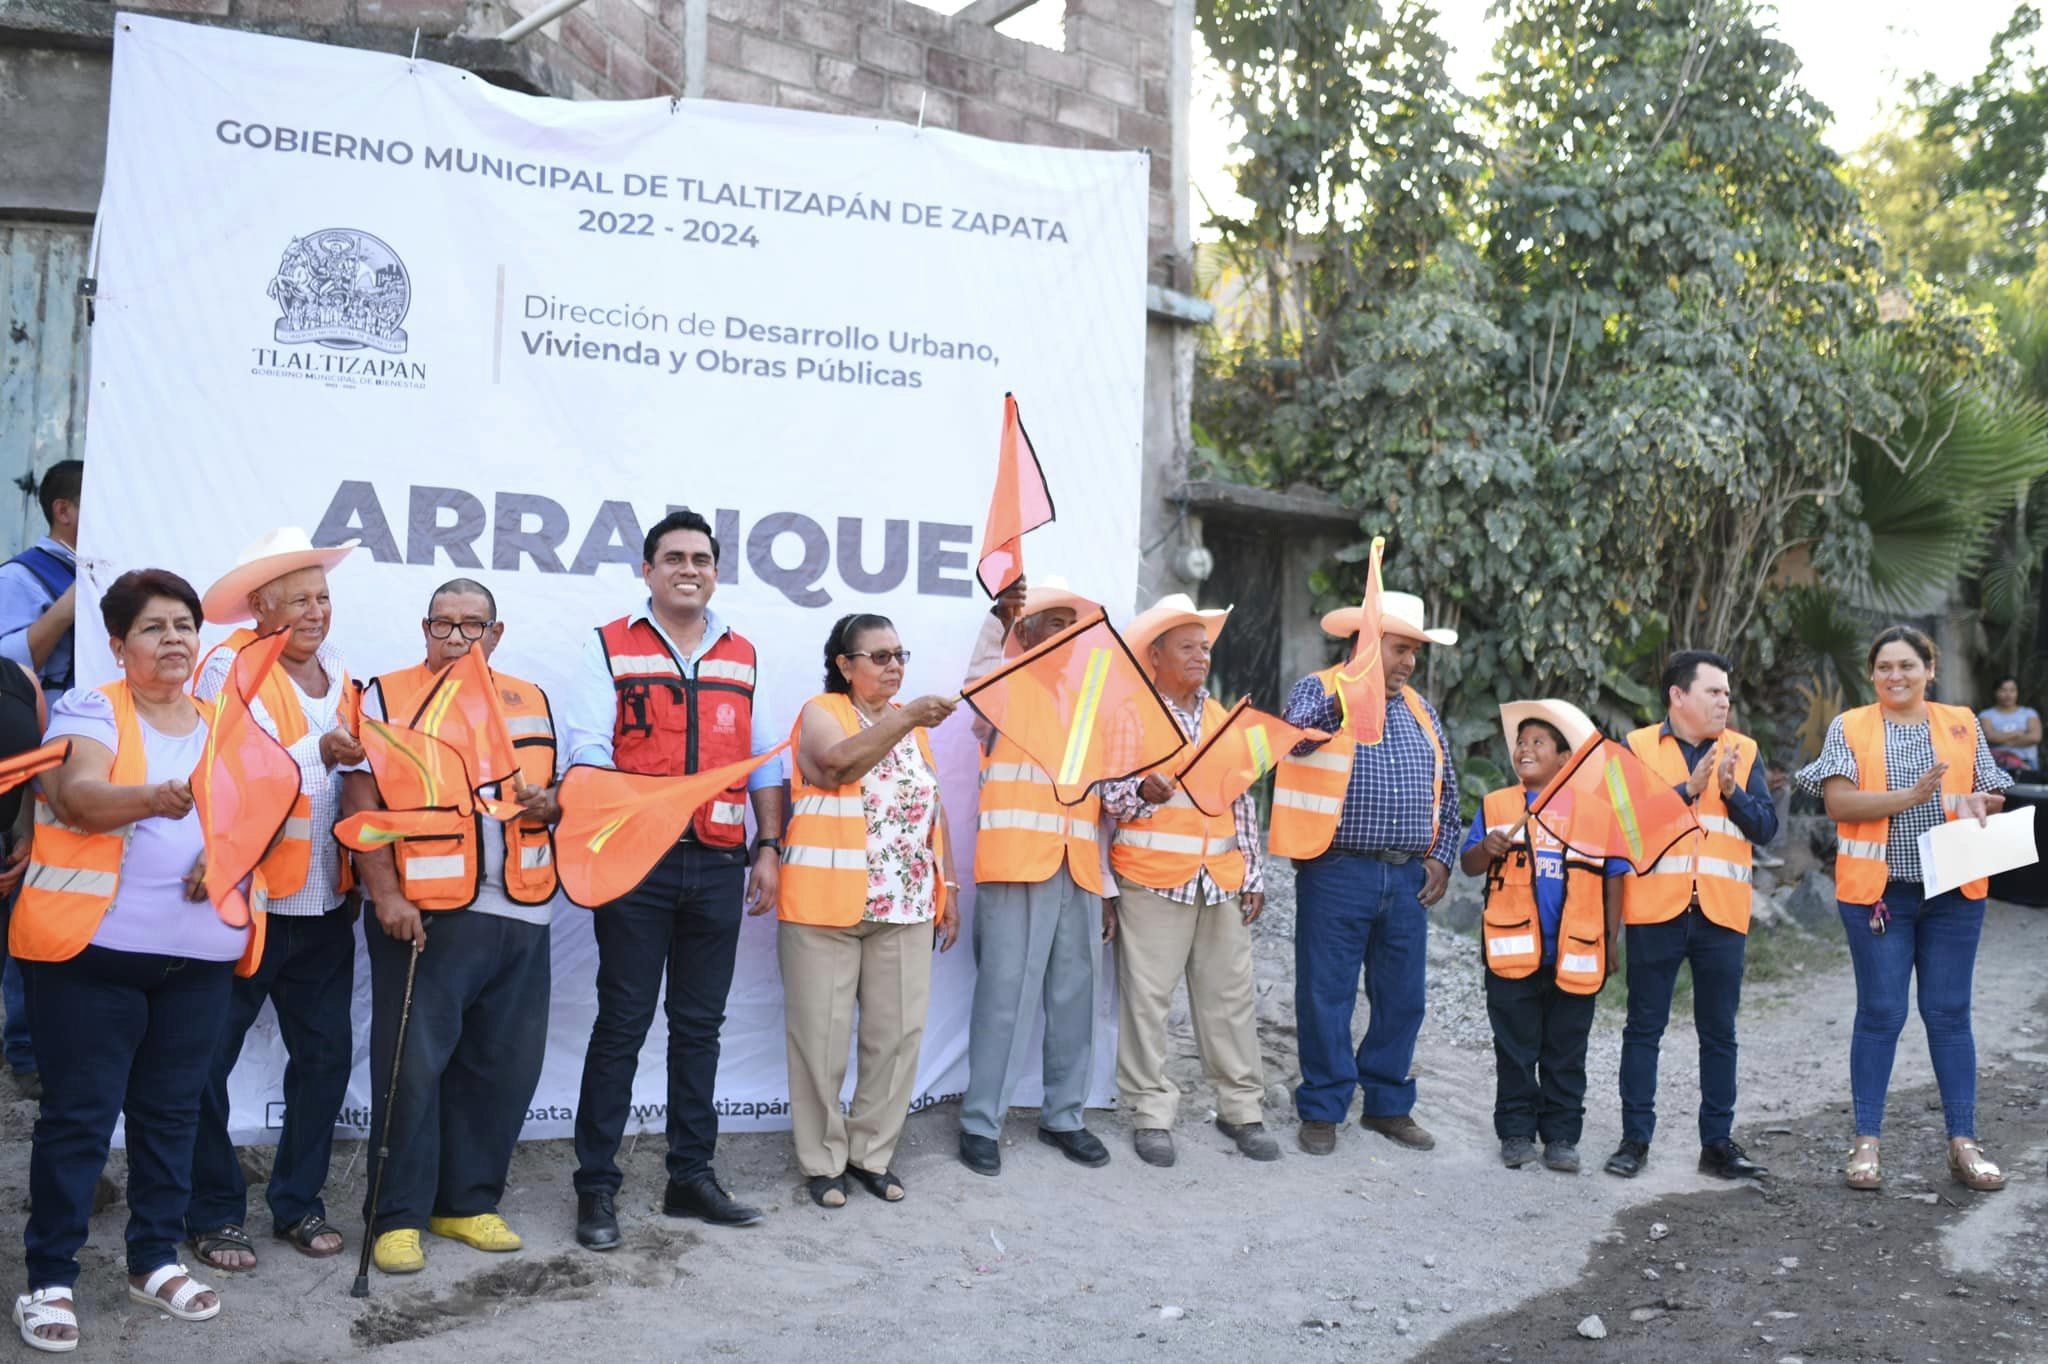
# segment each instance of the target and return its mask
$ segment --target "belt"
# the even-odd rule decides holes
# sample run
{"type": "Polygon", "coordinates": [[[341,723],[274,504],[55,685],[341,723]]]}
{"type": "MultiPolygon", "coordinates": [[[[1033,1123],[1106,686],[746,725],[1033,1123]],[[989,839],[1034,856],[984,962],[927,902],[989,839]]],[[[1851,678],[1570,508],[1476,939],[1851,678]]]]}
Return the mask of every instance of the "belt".
{"type": "Polygon", "coordinates": [[[1422,857],[1426,854],[1409,851],[1391,850],[1363,850],[1352,854],[1391,865],[1403,865],[1422,857]]]}

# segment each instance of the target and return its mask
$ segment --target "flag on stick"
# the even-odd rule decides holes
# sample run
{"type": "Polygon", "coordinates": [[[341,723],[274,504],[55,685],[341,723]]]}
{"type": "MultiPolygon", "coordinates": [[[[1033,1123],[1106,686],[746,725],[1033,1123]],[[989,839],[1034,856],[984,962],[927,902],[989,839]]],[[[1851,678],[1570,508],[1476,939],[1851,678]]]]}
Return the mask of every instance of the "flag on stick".
{"type": "Polygon", "coordinates": [[[1051,776],[1057,800],[1066,805],[1078,804],[1097,783],[1133,776],[1162,764],[1188,746],[1185,735],[1128,648],[1099,608],[1068,628],[964,687],[961,696],[987,723],[1015,743],[1031,761],[1051,776]]]}
{"type": "Polygon", "coordinates": [[[366,713],[362,717],[361,741],[384,805],[389,811],[450,810],[463,818],[472,815],[475,805],[466,767],[460,753],[449,743],[424,732],[378,720],[366,713]]]}
{"type": "Polygon", "coordinates": [[[282,629],[239,650],[218,693],[208,705],[208,732],[202,758],[188,780],[199,817],[206,858],[205,887],[221,919],[233,927],[247,927],[252,917],[243,886],[286,823],[301,792],[302,778],[297,762],[287,749],[255,720],[249,704],[271,675],[288,637],[282,629]]]}
{"type": "Polygon", "coordinates": [[[518,774],[517,758],[496,684],[481,647],[473,647],[442,673],[411,722],[412,728],[451,745],[459,752],[476,788],[510,780],[518,774]]]}
{"type": "Polygon", "coordinates": [[[992,600],[998,597],[1023,574],[1020,539],[1026,533],[1056,519],[1054,509],[1041,466],[1023,426],[1015,396],[1006,394],[995,485],[991,495],[977,577],[992,600]]]}
{"type": "Polygon", "coordinates": [[[716,794],[727,789],[790,746],[786,741],[768,752],[710,770],[679,777],[632,773],[586,764],[571,765],[556,791],[562,814],[555,831],[556,867],[563,891],[574,904],[593,909],[621,898],[639,885],[687,829],[697,810],[716,794]]]}
{"type": "Polygon", "coordinates": [[[1205,735],[1178,776],[1179,785],[1199,811],[1210,816],[1220,816],[1299,743],[1316,735],[1250,706],[1249,695],[1239,701],[1219,727],[1205,735]]]}
{"type": "Polygon", "coordinates": [[[1387,697],[1385,672],[1381,657],[1382,558],[1385,542],[1384,537],[1376,536],[1371,543],[1367,581],[1361,605],[1361,622],[1352,658],[1336,673],[1337,691],[1341,707],[1343,732],[1355,742],[1369,746],[1379,743],[1384,734],[1387,697]]]}
{"type": "Polygon", "coordinates": [[[68,739],[58,739],[30,751],[0,762],[0,795],[12,790],[61,765],[70,756],[71,744],[68,739]]]}
{"type": "Polygon", "coordinates": [[[1572,851],[1590,859],[1624,858],[1637,874],[1644,874],[1683,837],[1701,828],[1693,808],[1625,745],[1595,733],[1587,738],[1531,804],[1528,815],[1572,851]]]}

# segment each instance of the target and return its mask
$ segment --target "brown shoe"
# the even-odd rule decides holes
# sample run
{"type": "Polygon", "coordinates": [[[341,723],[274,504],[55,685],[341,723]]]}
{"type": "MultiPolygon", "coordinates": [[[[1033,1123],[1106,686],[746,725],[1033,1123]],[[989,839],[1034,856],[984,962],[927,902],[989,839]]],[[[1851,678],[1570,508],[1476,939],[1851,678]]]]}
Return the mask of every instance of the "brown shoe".
{"type": "Polygon", "coordinates": [[[1361,1127],[1377,1132],[1402,1145],[1418,1150],[1432,1150],[1435,1145],[1435,1139],[1429,1132],[1414,1121],[1410,1115],[1405,1114],[1389,1117],[1361,1116],[1361,1127]]]}
{"type": "Polygon", "coordinates": [[[1305,1153],[1318,1156],[1326,1156],[1333,1153],[1335,1144],[1335,1124],[1325,1121],[1305,1120],[1299,1125],[1298,1144],[1305,1153]]]}

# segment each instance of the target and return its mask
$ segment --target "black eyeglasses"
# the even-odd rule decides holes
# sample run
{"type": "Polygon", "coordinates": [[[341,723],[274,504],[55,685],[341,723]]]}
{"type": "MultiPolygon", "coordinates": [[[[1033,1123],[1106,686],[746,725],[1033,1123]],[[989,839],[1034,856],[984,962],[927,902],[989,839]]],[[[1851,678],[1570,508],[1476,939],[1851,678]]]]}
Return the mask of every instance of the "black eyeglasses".
{"type": "Polygon", "coordinates": [[[480,640],[496,622],[456,621],[440,618],[430,618],[425,623],[428,632],[434,639],[447,639],[459,629],[463,638],[472,642],[480,640]]]}
{"type": "Polygon", "coordinates": [[[892,663],[907,664],[911,657],[911,650],[899,648],[894,650],[867,651],[849,652],[844,656],[852,658],[869,658],[880,667],[887,667],[892,663]]]}

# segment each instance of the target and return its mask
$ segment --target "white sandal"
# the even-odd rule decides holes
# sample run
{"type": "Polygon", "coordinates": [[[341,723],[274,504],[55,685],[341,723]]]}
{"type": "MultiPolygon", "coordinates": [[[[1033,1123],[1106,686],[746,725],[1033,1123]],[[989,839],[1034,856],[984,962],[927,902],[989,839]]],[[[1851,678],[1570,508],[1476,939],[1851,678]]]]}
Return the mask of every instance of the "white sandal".
{"type": "Polygon", "coordinates": [[[161,1266],[150,1274],[140,1288],[129,1281],[128,1294],[132,1300],[165,1312],[181,1321],[205,1321],[217,1316],[221,1308],[216,1290],[190,1277],[189,1270],[182,1264],[172,1263],[161,1266]],[[183,1276],[188,1281],[167,1300],[159,1296],[159,1291],[168,1281],[183,1276]],[[201,1309],[191,1309],[189,1305],[195,1297],[208,1293],[216,1293],[214,1304],[201,1309]]]}
{"type": "Polygon", "coordinates": [[[42,1337],[36,1333],[38,1328],[50,1326],[69,1326],[76,1329],[79,1323],[75,1312],[71,1307],[55,1307],[48,1305],[55,1300],[73,1300],[73,1290],[63,1287],[49,1287],[16,1296],[13,1313],[23,1341],[35,1350],[54,1353],[75,1351],[79,1342],[78,1335],[67,1339],[42,1337]]]}

